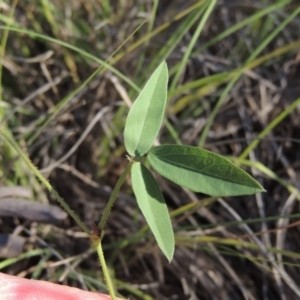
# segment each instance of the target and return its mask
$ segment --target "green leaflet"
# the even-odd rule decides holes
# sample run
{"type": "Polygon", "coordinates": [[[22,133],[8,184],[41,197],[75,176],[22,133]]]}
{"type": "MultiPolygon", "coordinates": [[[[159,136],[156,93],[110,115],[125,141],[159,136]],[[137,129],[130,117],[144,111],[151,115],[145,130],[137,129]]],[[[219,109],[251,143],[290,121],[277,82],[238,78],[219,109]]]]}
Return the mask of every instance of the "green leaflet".
{"type": "Polygon", "coordinates": [[[219,155],[206,150],[191,146],[169,145],[162,145],[151,149],[148,154],[148,159],[151,165],[158,173],[179,185],[187,188],[193,191],[202,193],[213,196],[232,196],[253,194],[264,191],[263,187],[247,173],[235,165],[227,159],[219,155]]]}
{"type": "Polygon", "coordinates": [[[148,169],[145,166],[138,162],[134,162],[131,171],[131,175],[133,190],[140,208],[149,226],[153,233],[160,248],[170,262],[173,256],[175,244],[173,231],[171,222],[167,207],[164,200],[163,196],[155,179],[148,169]]]}
{"type": "Polygon", "coordinates": [[[124,135],[125,146],[128,153],[132,156],[141,157],[148,151],[153,144],[156,138],[162,123],[167,97],[168,70],[166,62],[164,60],[155,71],[150,78],[134,103],[128,114],[125,126],[124,135]]]}

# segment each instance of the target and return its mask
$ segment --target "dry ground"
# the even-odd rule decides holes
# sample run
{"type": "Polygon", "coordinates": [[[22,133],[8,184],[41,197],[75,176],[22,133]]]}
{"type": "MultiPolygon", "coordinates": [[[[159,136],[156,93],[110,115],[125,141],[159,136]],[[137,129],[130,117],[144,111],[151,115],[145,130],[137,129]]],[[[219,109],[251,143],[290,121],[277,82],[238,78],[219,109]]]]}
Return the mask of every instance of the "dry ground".
{"type": "MultiPolygon", "coordinates": [[[[263,185],[267,192],[253,196],[216,199],[187,191],[157,176],[170,211],[176,236],[176,252],[171,264],[163,257],[149,232],[140,232],[145,223],[138,209],[128,179],[111,213],[104,238],[105,254],[120,294],[131,299],[299,299],[299,229],[297,221],[299,217],[300,117],[299,104],[288,111],[290,105],[300,97],[300,15],[292,18],[252,61],[246,63],[259,46],[271,36],[298,8],[297,1],[288,1],[276,10],[257,18],[228,35],[221,36],[215,43],[205,44],[215,37],[268,7],[275,5],[275,1],[225,1],[218,1],[188,57],[184,70],[170,95],[166,118],[169,123],[163,128],[159,139],[161,143],[181,143],[195,146],[199,145],[218,153],[238,158],[255,138],[261,137],[241,165],[263,185]],[[221,97],[223,99],[205,139],[201,140],[202,133],[221,97]],[[239,80],[223,95],[236,69],[246,65],[239,80]],[[276,126],[268,127],[274,119],[279,121],[276,126]],[[286,118],[276,119],[286,111],[286,118]],[[286,229],[275,229],[292,224],[286,229]],[[280,219],[281,214],[289,218],[280,219]],[[207,82],[198,80],[209,78],[207,82]]],[[[40,37],[16,30],[9,30],[3,63],[2,77],[4,108],[2,121],[11,131],[15,139],[59,193],[88,226],[90,221],[98,221],[113,187],[127,162],[123,142],[123,129],[129,102],[135,99],[137,92],[126,82],[113,72],[104,68],[77,92],[71,95],[100,65],[95,58],[106,60],[140,88],[161,59],[166,55],[171,76],[170,83],[196,32],[203,14],[186,30],[189,21],[201,10],[200,1],[160,1],[152,29],[149,25],[153,1],[0,1],[3,16],[8,16],[16,3],[13,18],[20,28],[40,33],[40,37]],[[47,40],[45,36],[54,38],[80,49],[93,56],[88,58],[83,52],[74,51],[55,41],[47,40]],[[149,41],[147,33],[162,27],[149,41]]],[[[69,217],[54,225],[30,222],[25,217],[6,217],[1,218],[1,233],[10,233],[17,229],[25,241],[23,249],[24,258],[8,264],[1,271],[29,278],[36,278],[94,290],[104,290],[101,273],[95,252],[90,246],[90,241],[69,217]],[[32,254],[35,249],[44,249],[42,253],[32,254]]],[[[36,202],[56,204],[55,200],[40,184],[20,159],[10,152],[0,141],[1,175],[0,182],[2,186],[23,185],[31,191],[36,202]]],[[[0,25],[8,25],[2,17],[0,25]]],[[[6,30],[1,27],[1,37],[6,30]]]]}

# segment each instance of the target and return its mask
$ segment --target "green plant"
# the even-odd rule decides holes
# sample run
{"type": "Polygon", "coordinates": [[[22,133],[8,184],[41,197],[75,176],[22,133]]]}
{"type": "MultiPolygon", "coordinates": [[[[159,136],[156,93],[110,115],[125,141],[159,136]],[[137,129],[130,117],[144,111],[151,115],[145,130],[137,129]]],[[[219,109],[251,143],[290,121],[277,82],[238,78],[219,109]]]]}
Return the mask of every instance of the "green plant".
{"type": "Polygon", "coordinates": [[[162,62],[155,71],[148,81],[131,108],[126,121],[124,135],[125,146],[129,156],[129,163],[120,177],[112,193],[98,226],[99,230],[99,236],[92,235],[86,227],[34,166],[14,141],[5,131],[0,129],[0,133],[5,141],[16,150],[37,176],[54,195],[60,203],[84,231],[92,236],[97,250],[110,295],[115,300],[113,288],[106,266],[101,243],[101,236],[112,206],[120,189],[127,175],[131,172],[133,190],[140,208],[160,248],[170,262],[174,253],[174,235],[168,210],[164,198],[154,177],[143,163],[147,161],[158,173],[177,184],[196,192],[199,192],[213,196],[231,196],[252,194],[264,191],[263,187],[253,178],[226,158],[206,150],[197,147],[176,145],[167,145],[153,146],[163,121],[167,99],[168,77],[168,70],[166,62],[162,62]]]}
{"type": "Polygon", "coordinates": [[[213,196],[231,196],[253,194],[264,190],[260,184],[244,171],[222,156],[197,147],[176,145],[164,145],[152,147],[162,123],[167,99],[168,70],[166,63],[162,62],[153,74],[137,98],[128,115],[126,122],[124,136],[126,149],[131,156],[130,161],[132,165],[131,175],[133,188],[138,204],[162,251],[170,262],[174,252],[174,238],[170,219],[165,201],[156,181],[151,173],[142,163],[145,159],[149,162],[153,169],[166,178],[190,190],[207,194],[213,196]]]}

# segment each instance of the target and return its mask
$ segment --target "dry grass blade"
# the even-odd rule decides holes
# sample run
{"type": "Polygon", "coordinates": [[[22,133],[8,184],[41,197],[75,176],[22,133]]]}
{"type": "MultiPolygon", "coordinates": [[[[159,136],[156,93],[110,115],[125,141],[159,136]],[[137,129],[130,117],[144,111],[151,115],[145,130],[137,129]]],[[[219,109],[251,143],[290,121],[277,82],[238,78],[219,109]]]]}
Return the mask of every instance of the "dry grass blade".
{"type": "MultiPolygon", "coordinates": [[[[174,258],[171,265],[162,257],[137,209],[130,182],[126,182],[111,212],[103,239],[104,252],[116,278],[116,286],[122,295],[131,299],[228,299],[233,300],[248,299],[297,300],[300,296],[298,284],[300,259],[300,250],[297,201],[300,197],[300,140],[299,79],[300,73],[299,6],[296,0],[272,1],[218,1],[208,19],[203,19],[211,1],[67,1],[0,1],[0,64],[0,122],[37,167],[41,169],[59,193],[86,224],[98,223],[113,188],[127,163],[123,137],[125,118],[132,101],[159,61],[166,59],[174,86],[169,96],[165,125],[155,143],[175,143],[196,146],[201,144],[209,150],[232,157],[258,179],[267,192],[257,196],[216,199],[187,191],[157,176],[172,217],[177,243],[174,258]],[[203,130],[213,115],[213,121],[202,139],[203,130]],[[228,88],[228,84],[238,73],[240,78],[228,88]],[[110,71],[98,71],[101,64],[110,71]]],[[[88,235],[82,233],[69,218],[55,225],[31,223],[23,217],[34,213],[34,208],[54,201],[18,157],[0,141],[0,215],[3,199],[15,199],[5,204],[13,205],[23,198],[38,199],[29,206],[22,206],[22,214],[0,218],[1,235],[7,240],[14,231],[26,241],[18,258],[1,262],[5,272],[57,282],[90,290],[103,291],[102,278],[88,235]]]]}

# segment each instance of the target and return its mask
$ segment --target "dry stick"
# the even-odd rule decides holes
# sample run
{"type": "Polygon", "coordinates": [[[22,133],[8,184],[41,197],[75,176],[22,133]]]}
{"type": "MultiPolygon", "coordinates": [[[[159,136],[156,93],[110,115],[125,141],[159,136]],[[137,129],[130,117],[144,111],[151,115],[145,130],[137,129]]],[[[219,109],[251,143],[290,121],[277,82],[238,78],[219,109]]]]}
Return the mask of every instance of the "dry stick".
{"type": "Polygon", "coordinates": [[[33,92],[22,100],[20,104],[13,109],[0,121],[0,125],[6,123],[19,109],[32,100],[37,97],[37,96],[42,94],[49,90],[49,89],[54,87],[57,85],[66,77],[67,73],[63,73],[62,75],[56,77],[51,81],[45,84],[33,92]]]}
{"type": "MultiPolygon", "coordinates": [[[[259,194],[255,194],[255,198],[260,218],[262,219],[261,226],[261,231],[268,232],[268,226],[265,220],[266,215],[264,202],[260,193],[259,194]]],[[[245,132],[247,138],[253,130],[252,125],[250,121],[247,117],[247,115],[243,106],[240,106],[239,111],[241,118],[242,116],[243,124],[245,132]]],[[[284,295],[283,288],[283,283],[281,278],[278,273],[277,269],[275,269],[273,264],[272,268],[274,275],[276,283],[277,283],[278,289],[282,295],[282,300],[286,300],[284,295]]],[[[267,234],[262,236],[263,243],[269,248],[273,247],[272,246],[270,236],[271,235],[267,234]]],[[[250,161],[254,162],[257,161],[256,156],[254,149],[249,153],[250,161]]],[[[259,172],[252,166],[251,169],[253,176],[257,176],[259,172]]],[[[269,253],[270,257],[275,261],[275,256],[273,253],[269,253]]],[[[264,268],[267,268],[268,265],[266,261],[262,262],[264,268]]],[[[264,95],[260,96],[263,102],[264,95]]],[[[265,123],[262,121],[263,125],[265,123]]],[[[264,106],[263,104],[262,102],[262,106],[264,106]]]]}
{"type": "MultiPolygon", "coordinates": [[[[269,255],[268,251],[261,241],[254,236],[252,238],[253,240],[258,246],[262,252],[269,260],[272,265],[280,275],[286,283],[297,296],[300,297],[300,291],[297,285],[292,279],[286,271],[278,266],[272,256],[269,255]]],[[[221,198],[217,201],[237,220],[242,221],[242,219],[240,215],[229,205],[222,199],[221,198]]],[[[241,224],[245,231],[252,235],[253,233],[250,227],[246,224],[241,224]]]]}
{"type": "MultiPolygon", "coordinates": [[[[25,162],[27,165],[34,173],[38,178],[55,197],[60,204],[65,210],[75,221],[84,232],[88,235],[90,235],[90,232],[80,219],[75,213],[66,203],[59,195],[57,192],[43,176],[31,162],[29,158],[25,155],[21,149],[15,141],[4,130],[0,128],[0,134],[6,143],[17,152],[25,162]]],[[[40,93],[49,88],[52,84],[56,84],[63,78],[57,78],[56,81],[50,83],[44,86],[29,97],[27,101],[31,99],[36,93],[40,93]]]]}
{"type": "MultiPolygon", "coordinates": [[[[62,255],[53,248],[46,242],[41,238],[39,236],[35,235],[34,237],[40,245],[48,249],[49,249],[50,252],[61,261],[65,261],[63,263],[66,267],[69,270],[76,276],[81,285],[84,290],[87,290],[87,288],[83,279],[82,275],[76,271],[74,267],[67,261],[65,259],[62,255]]],[[[32,232],[26,228],[22,226],[22,230],[26,232],[28,235],[33,236],[32,232]]]]}
{"type": "Polygon", "coordinates": [[[74,220],[78,225],[86,234],[90,235],[90,232],[88,228],[87,228],[76,214],[59,195],[58,193],[51,185],[47,180],[38,170],[24,153],[18,145],[4,130],[0,128],[0,134],[6,143],[17,152],[24,161],[29,168],[35,175],[46,187],[49,191],[49,192],[53,194],[56,199],[65,210],[74,220]]]}
{"type": "MultiPolygon", "coordinates": [[[[55,197],[60,204],[66,211],[75,221],[80,227],[87,235],[91,236],[91,233],[76,214],[59,195],[55,189],[51,185],[31,162],[18,145],[4,130],[0,128],[0,134],[4,140],[11,147],[17,152],[37,177],[55,197]]],[[[109,293],[112,299],[115,300],[116,298],[108,271],[102,249],[101,238],[98,238],[96,242],[97,250],[105,280],[108,288],[109,293]]],[[[103,226],[104,226],[110,210],[113,203],[121,186],[130,170],[132,162],[130,162],[119,179],[115,188],[110,198],[110,200],[105,210],[106,214],[106,218],[103,218],[103,226]]]]}
{"type": "Polygon", "coordinates": [[[61,163],[68,159],[77,149],[84,140],[86,137],[96,124],[102,117],[111,107],[121,105],[121,104],[122,103],[118,102],[111,105],[107,106],[106,106],[99,111],[94,117],[85,130],[80,137],[68,152],[59,159],[52,164],[43,169],[39,171],[43,173],[50,172],[55,168],[58,167],[61,163]]]}
{"type": "MultiPolygon", "coordinates": [[[[227,261],[220,254],[218,250],[213,243],[208,243],[208,246],[212,252],[214,254],[225,269],[235,282],[239,288],[245,299],[250,300],[254,300],[255,298],[254,297],[248,289],[247,291],[247,289],[242,281],[227,261]]],[[[186,189],[183,189],[190,199],[194,202],[198,201],[194,193],[186,189]]],[[[200,232],[204,235],[204,231],[200,228],[199,227],[200,232]]],[[[215,224],[215,220],[210,220],[215,224]]],[[[210,218],[208,214],[209,219],[211,219],[211,216],[210,218]]],[[[208,210],[207,213],[209,213],[208,210]]]]}
{"type": "Polygon", "coordinates": [[[252,237],[266,234],[274,232],[279,232],[277,231],[286,229],[300,225],[300,220],[295,222],[294,222],[288,225],[277,227],[273,229],[271,229],[264,231],[259,232],[245,235],[239,236],[236,238],[241,239],[252,238],[252,237]]]}
{"type": "MultiPolygon", "coordinates": [[[[297,200],[296,196],[297,192],[298,191],[294,191],[288,198],[285,203],[282,209],[281,214],[282,215],[289,215],[291,212],[293,207],[297,200]]],[[[276,243],[275,245],[277,250],[284,250],[284,245],[287,231],[286,229],[284,230],[279,230],[276,234],[276,243]]],[[[278,265],[280,268],[285,269],[282,259],[283,254],[279,252],[276,254],[278,265]]],[[[289,219],[282,218],[277,221],[277,227],[282,227],[287,225],[289,221],[289,219]]],[[[285,290],[282,286],[280,292],[282,295],[282,300],[286,300],[289,298],[286,294],[285,290]]],[[[281,279],[277,271],[274,275],[276,280],[281,280],[281,279]]]]}
{"type": "Polygon", "coordinates": [[[299,97],[287,107],[273,120],[272,120],[258,136],[255,140],[251,142],[248,146],[239,157],[238,160],[240,161],[246,158],[249,154],[259,143],[261,139],[262,139],[274,128],[296,108],[300,103],[300,97],[299,97]]]}

